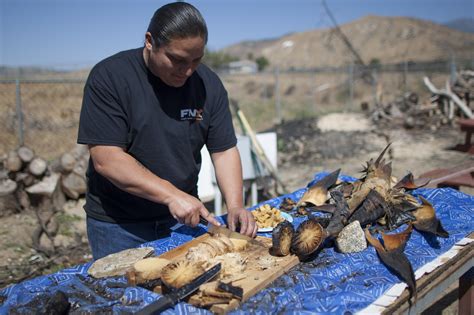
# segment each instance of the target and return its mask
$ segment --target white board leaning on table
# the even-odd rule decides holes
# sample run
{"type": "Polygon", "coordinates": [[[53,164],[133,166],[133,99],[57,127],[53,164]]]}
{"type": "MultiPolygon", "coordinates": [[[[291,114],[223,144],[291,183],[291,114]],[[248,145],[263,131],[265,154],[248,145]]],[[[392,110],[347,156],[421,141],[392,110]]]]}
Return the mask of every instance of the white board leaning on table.
{"type": "MultiPolygon", "coordinates": [[[[202,162],[201,169],[199,174],[198,183],[198,195],[203,202],[208,202],[214,200],[215,212],[216,215],[222,215],[222,197],[217,186],[211,159],[206,146],[201,150],[202,162]]],[[[258,202],[257,197],[257,189],[255,180],[258,176],[259,172],[255,168],[252,160],[251,149],[251,142],[248,136],[237,135],[237,147],[238,147],[242,163],[243,173],[243,179],[251,184],[252,192],[252,204],[256,204],[258,202]]],[[[256,135],[257,139],[262,147],[270,162],[275,169],[277,169],[277,136],[275,132],[269,132],[265,133],[260,133],[256,135]]]]}

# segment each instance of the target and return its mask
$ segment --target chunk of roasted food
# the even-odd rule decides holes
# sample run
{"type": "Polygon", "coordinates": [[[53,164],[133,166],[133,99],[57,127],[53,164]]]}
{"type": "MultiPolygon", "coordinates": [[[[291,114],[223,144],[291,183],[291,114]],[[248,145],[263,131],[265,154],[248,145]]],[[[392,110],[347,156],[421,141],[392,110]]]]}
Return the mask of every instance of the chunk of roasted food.
{"type": "Polygon", "coordinates": [[[127,271],[126,275],[129,283],[133,285],[144,283],[148,281],[160,278],[162,269],[171,262],[166,259],[158,257],[151,257],[140,260],[133,265],[131,269],[127,271]]]}
{"type": "Polygon", "coordinates": [[[280,210],[276,208],[272,208],[269,204],[265,204],[254,210],[252,212],[253,215],[257,224],[258,228],[263,228],[274,227],[281,222],[285,220],[281,215],[280,210]]]}
{"type": "Polygon", "coordinates": [[[301,258],[305,258],[315,252],[325,238],[325,234],[323,229],[319,223],[314,219],[311,218],[301,223],[297,229],[295,234],[292,240],[291,249],[290,247],[291,252],[295,254],[301,258]]]}
{"type": "Polygon", "coordinates": [[[228,253],[245,249],[247,245],[247,241],[239,239],[228,238],[227,236],[218,234],[207,239],[198,245],[190,248],[186,254],[186,259],[190,261],[207,261],[214,257],[222,255],[228,253]]]}
{"type": "Polygon", "coordinates": [[[287,221],[283,221],[277,225],[274,229],[272,233],[272,246],[270,250],[271,254],[277,256],[285,256],[289,254],[293,236],[295,232],[293,225],[287,221]]]}
{"type": "Polygon", "coordinates": [[[161,280],[168,288],[175,289],[179,288],[189,283],[200,275],[205,271],[201,264],[193,262],[186,260],[178,260],[180,261],[173,262],[167,265],[162,269],[161,274],[161,280]]]}

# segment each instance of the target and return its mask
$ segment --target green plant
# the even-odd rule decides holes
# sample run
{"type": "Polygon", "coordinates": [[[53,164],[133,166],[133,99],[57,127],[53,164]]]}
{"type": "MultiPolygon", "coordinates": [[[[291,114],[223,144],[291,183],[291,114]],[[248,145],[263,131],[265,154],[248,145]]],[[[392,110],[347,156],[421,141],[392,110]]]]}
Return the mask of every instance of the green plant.
{"type": "Polygon", "coordinates": [[[270,63],[268,59],[263,56],[259,57],[254,61],[257,63],[258,71],[263,71],[270,63]]]}
{"type": "Polygon", "coordinates": [[[58,221],[59,229],[58,234],[64,235],[67,236],[73,236],[73,234],[70,228],[71,224],[75,222],[82,220],[79,216],[75,215],[70,215],[63,212],[60,212],[56,217],[57,223],[58,221]]]}
{"type": "Polygon", "coordinates": [[[208,66],[214,69],[218,69],[222,68],[230,62],[238,60],[239,59],[229,55],[222,52],[213,52],[206,49],[202,62],[208,66]]]}

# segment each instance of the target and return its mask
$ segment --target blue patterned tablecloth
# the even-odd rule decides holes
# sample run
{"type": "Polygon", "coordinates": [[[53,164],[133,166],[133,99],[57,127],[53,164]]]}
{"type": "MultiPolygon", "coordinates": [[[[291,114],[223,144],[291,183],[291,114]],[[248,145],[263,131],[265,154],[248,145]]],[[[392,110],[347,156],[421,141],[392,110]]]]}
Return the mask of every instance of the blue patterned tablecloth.
{"type": "MultiPolygon", "coordinates": [[[[301,263],[244,303],[233,314],[257,314],[280,313],[303,314],[348,314],[360,311],[372,303],[393,285],[400,282],[379,260],[373,246],[362,252],[350,254],[337,253],[333,248],[326,248],[312,261],[301,263]]],[[[119,277],[95,281],[91,286],[80,276],[86,276],[91,262],[10,286],[0,290],[0,314],[6,314],[13,309],[25,311],[32,307],[31,303],[38,303],[36,297],[43,294],[52,294],[59,290],[67,294],[71,303],[75,306],[90,312],[101,310],[116,314],[126,311],[136,311],[161,296],[144,289],[124,287],[126,281],[124,277],[119,277]]],[[[414,196],[421,195],[434,205],[436,212],[444,227],[450,234],[449,238],[430,238],[414,230],[406,247],[405,253],[416,270],[447,251],[456,243],[474,230],[474,197],[449,188],[442,189],[418,189],[412,192],[414,196]]],[[[171,237],[141,245],[152,246],[158,255],[178,246],[204,233],[205,229],[201,226],[193,229],[183,226],[172,233],[171,237]]],[[[172,309],[167,310],[164,314],[206,314],[210,312],[181,302],[172,309]]],[[[263,202],[277,207],[286,196],[298,201],[307,188],[302,188],[292,193],[263,202]]],[[[308,186],[325,176],[328,173],[319,173],[308,186]]],[[[294,222],[296,228],[305,218],[296,216],[294,222]]],[[[341,175],[342,180],[353,180],[353,178],[341,175]]]]}

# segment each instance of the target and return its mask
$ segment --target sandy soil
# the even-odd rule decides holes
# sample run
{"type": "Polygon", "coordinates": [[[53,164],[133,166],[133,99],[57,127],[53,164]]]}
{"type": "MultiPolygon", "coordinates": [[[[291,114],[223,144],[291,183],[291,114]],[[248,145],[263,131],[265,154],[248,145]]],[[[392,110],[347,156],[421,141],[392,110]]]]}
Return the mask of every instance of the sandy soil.
{"type": "MultiPolygon", "coordinates": [[[[393,175],[399,179],[411,171],[416,177],[432,169],[441,168],[462,164],[473,160],[473,156],[458,151],[450,150],[454,145],[464,142],[464,136],[454,127],[446,127],[437,131],[425,130],[407,130],[402,128],[381,130],[375,128],[360,114],[338,113],[325,116],[316,123],[317,129],[321,130],[316,140],[306,136],[299,157],[305,157],[296,162],[285,159],[285,155],[293,155],[289,152],[279,153],[280,164],[278,172],[292,191],[305,186],[313,178],[314,174],[323,171],[332,171],[341,167],[341,173],[358,178],[363,167],[370,158],[376,158],[389,142],[392,144],[386,157],[392,161],[393,175]],[[310,147],[320,147],[314,150],[310,147]],[[311,157],[306,154],[313,153],[311,157]]],[[[472,193],[472,189],[460,188],[463,192],[472,193]]]]}

